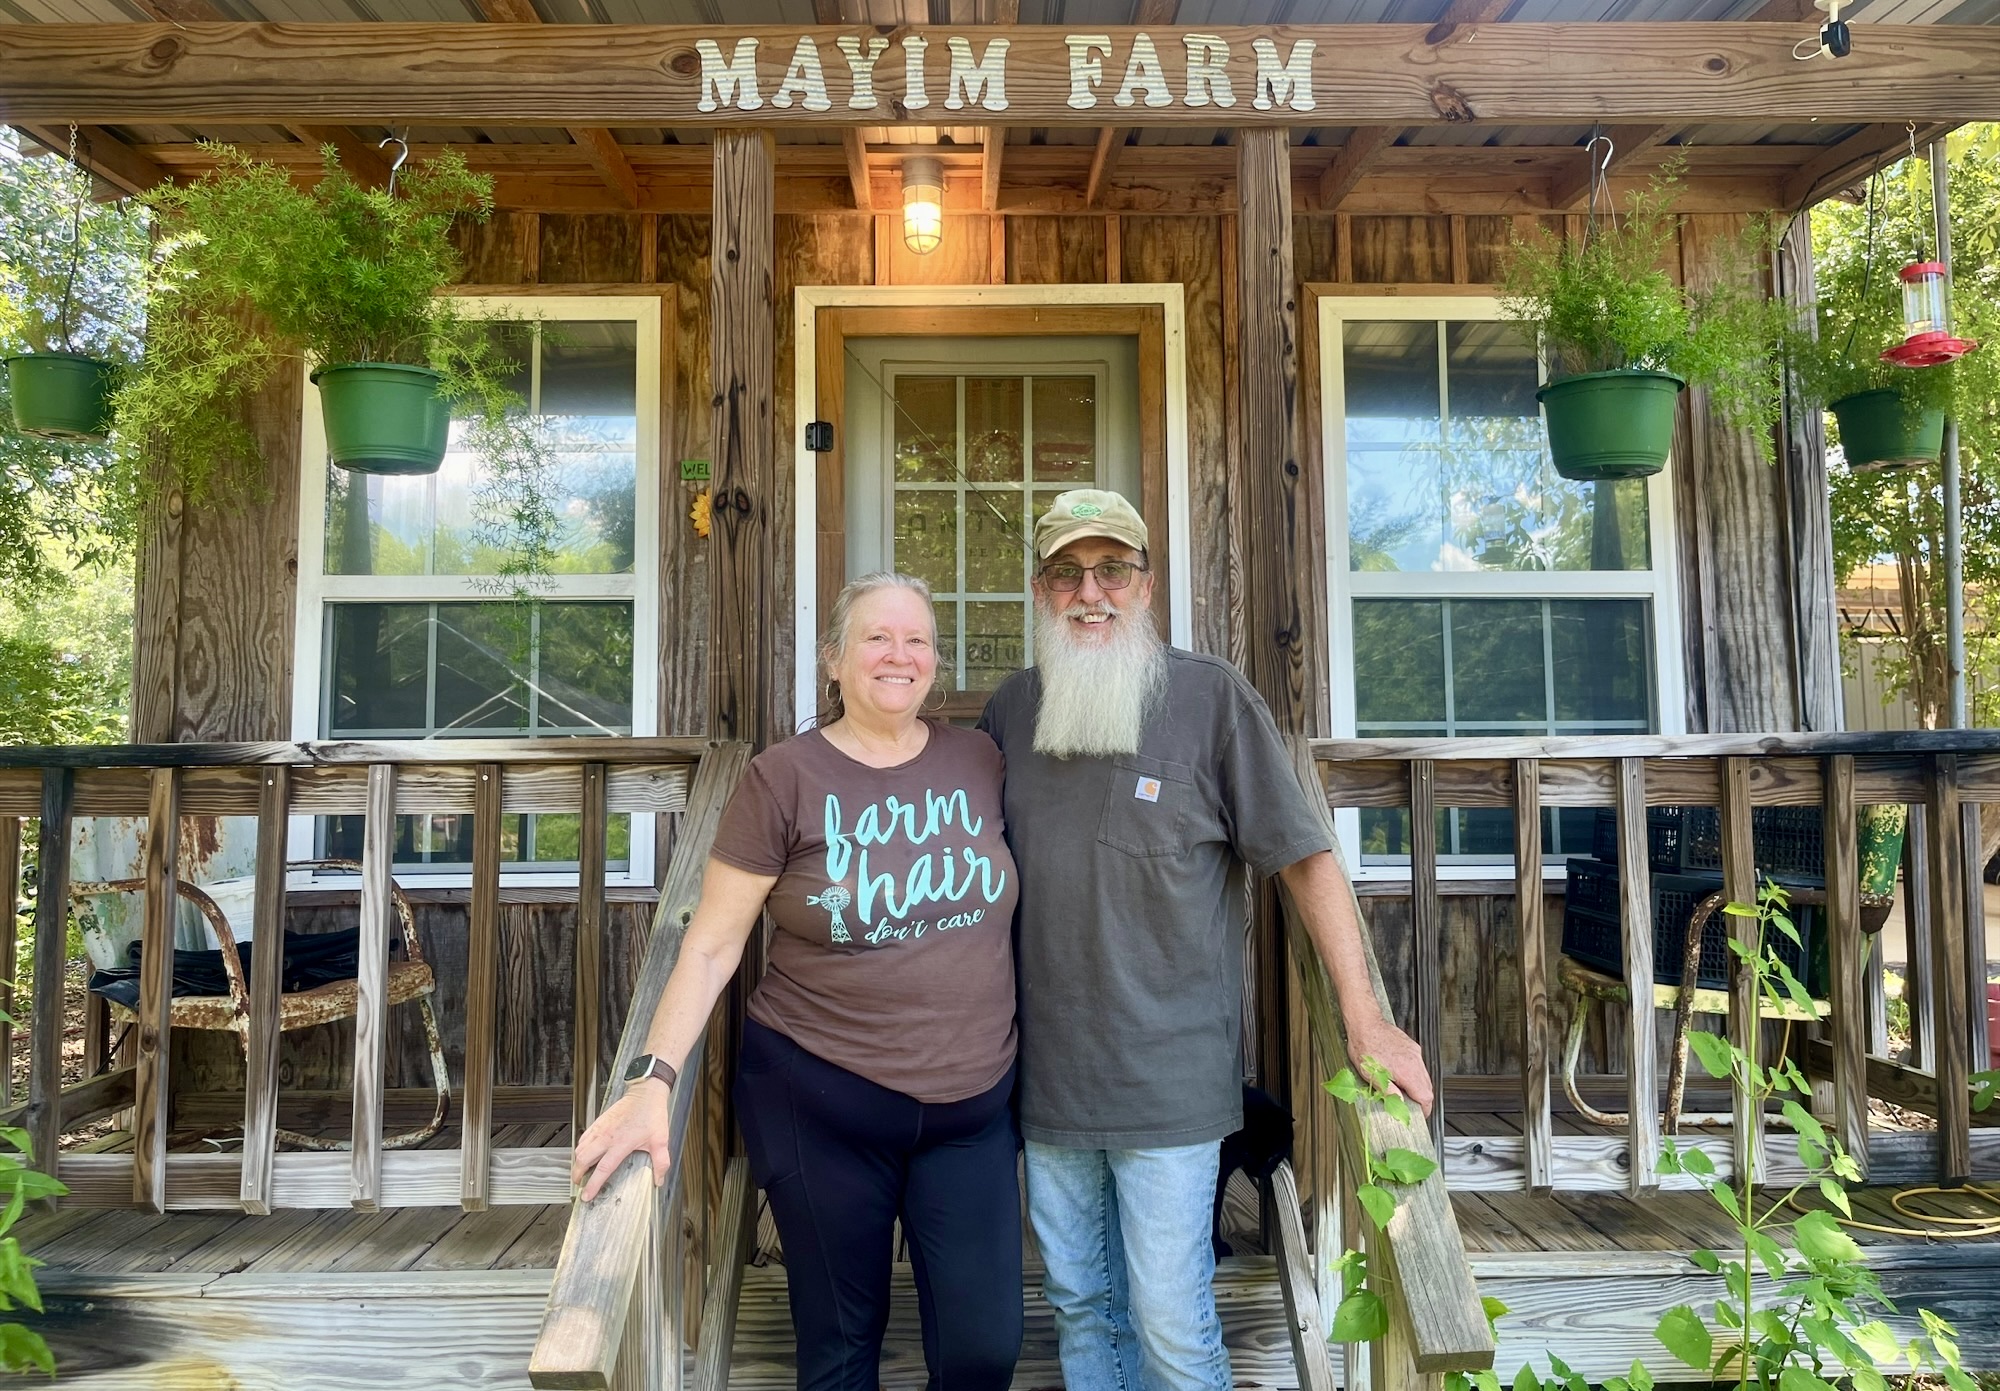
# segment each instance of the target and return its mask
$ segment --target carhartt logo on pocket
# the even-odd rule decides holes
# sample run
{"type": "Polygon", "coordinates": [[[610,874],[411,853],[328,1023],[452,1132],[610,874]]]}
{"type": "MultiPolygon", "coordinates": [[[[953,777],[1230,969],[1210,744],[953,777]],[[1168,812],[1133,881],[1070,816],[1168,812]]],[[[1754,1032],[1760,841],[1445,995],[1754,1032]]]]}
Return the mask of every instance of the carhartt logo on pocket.
{"type": "Polygon", "coordinates": [[[1141,776],[1137,781],[1134,795],[1136,799],[1152,802],[1158,802],[1162,784],[1158,778],[1141,776]]]}

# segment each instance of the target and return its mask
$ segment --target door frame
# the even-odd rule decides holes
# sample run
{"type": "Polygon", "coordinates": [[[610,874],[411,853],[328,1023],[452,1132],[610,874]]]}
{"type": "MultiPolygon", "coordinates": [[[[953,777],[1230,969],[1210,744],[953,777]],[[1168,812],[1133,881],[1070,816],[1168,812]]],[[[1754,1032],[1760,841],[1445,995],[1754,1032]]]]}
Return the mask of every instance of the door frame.
{"type": "Polygon", "coordinates": [[[1174,283],[1137,285],[840,287],[803,285],[795,290],[795,402],[812,403],[811,419],[833,422],[833,449],[819,454],[805,448],[804,420],[795,431],[794,526],[795,566],[795,711],[801,721],[818,706],[817,652],[820,619],[846,581],[845,344],[848,337],[998,337],[1137,336],[1141,495],[1136,501],[1147,523],[1159,589],[1166,597],[1166,636],[1184,648],[1192,643],[1189,541],[1187,398],[1183,286],[1174,283]]]}

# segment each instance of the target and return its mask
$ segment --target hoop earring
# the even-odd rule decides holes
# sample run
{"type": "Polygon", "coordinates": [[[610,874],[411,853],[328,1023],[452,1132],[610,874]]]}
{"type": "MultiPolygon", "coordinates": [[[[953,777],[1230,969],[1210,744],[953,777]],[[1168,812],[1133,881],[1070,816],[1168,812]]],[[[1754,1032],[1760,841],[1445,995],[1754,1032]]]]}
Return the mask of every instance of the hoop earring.
{"type": "Polygon", "coordinates": [[[838,679],[829,678],[824,688],[824,696],[828,705],[835,705],[840,699],[838,679]]]}
{"type": "Polygon", "coordinates": [[[935,713],[943,708],[948,699],[948,693],[942,686],[935,686],[934,691],[938,698],[937,705],[923,707],[926,713],[935,713]]]}

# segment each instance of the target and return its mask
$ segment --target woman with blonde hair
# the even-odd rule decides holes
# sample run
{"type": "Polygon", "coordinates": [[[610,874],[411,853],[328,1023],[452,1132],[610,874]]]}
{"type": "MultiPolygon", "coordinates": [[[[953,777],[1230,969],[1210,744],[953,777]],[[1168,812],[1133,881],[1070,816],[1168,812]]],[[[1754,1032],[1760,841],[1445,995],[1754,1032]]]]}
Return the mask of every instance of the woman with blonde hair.
{"type": "Polygon", "coordinates": [[[767,1194],[782,1240],[802,1391],[874,1391],[889,1306],[892,1229],[899,1218],[911,1250],[931,1391],[998,1391],[1010,1384],[1022,1334],[1021,1247],[1014,1115],[1015,991],[1011,936],[1017,873],[1003,836],[1000,753],[987,735],[923,716],[922,705],[938,679],[937,629],[927,586],[915,577],[881,572],[850,582],[834,605],[820,653],[830,706],[817,727],[758,754],[723,814],[687,937],[624,1092],[578,1140],[573,1169],[588,1202],[630,1153],[647,1152],[658,1184],[668,1174],[670,1097],[681,1065],[765,910],[775,922],[767,972],[749,1001],[735,1095],[753,1176],[767,1194]]]}

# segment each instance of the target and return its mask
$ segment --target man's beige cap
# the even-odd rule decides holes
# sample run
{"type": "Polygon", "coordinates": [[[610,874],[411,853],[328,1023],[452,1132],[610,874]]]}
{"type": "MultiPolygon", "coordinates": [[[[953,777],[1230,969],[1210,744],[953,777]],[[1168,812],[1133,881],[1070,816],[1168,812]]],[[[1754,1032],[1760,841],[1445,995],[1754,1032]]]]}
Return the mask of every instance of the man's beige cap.
{"type": "Polygon", "coordinates": [[[1141,551],[1147,550],[1147,528],[1138,511],[1121,495],[1112,491],[1096,489],[1075,489],[1059,494],[1036,524],[1035,547],[1038,558],[1045,559],[1071,542],[1081,538],[1095,536],[1106,537],[1141,551]]]}

